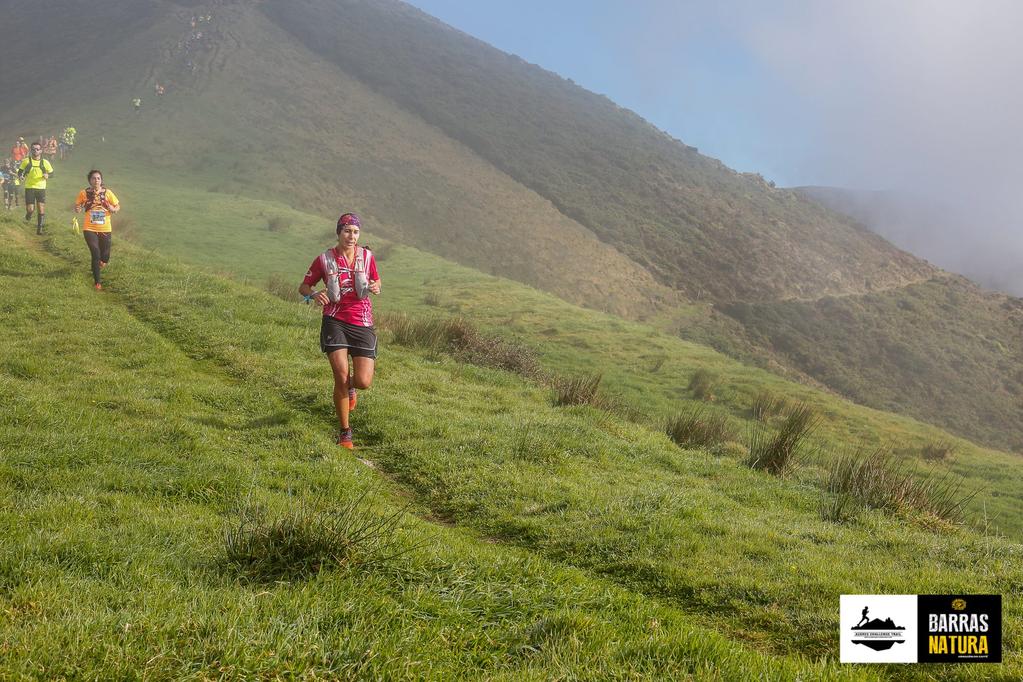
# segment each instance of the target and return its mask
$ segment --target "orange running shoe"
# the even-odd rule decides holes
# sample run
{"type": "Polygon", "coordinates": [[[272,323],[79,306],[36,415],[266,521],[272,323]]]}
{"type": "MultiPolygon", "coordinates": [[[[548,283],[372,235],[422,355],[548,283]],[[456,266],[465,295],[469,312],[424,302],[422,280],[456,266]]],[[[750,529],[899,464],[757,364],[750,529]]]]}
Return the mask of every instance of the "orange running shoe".
{"type": "Polygon", "coordinates": [[[357,404],[357,393],[355,389],[350,389],[348,393],[349,401],[349,412],[354,411],[357,404]]]}
{"type": "Polygon", "coordinates": [[[337,444],[348,449],[354,449],[353,436],[353,432],[351,428],[341,430],[337,440],[337,444]]]}
{"type": "Polygon", "coordinates": [[[95,283],[94,285],[94,289],[98,291],[101,290],[102,290],[102,284],[100,283],[95,283]]]}

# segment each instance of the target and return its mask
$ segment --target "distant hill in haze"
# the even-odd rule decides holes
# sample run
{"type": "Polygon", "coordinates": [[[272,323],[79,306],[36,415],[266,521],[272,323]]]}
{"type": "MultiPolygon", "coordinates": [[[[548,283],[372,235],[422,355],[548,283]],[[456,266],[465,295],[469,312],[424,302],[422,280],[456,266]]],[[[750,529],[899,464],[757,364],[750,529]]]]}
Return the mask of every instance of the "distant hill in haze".
{"type": "Polygon", "coordinates": [[[159,178],[172,198],[175,186],[200,187],[213,193],[272,196],[329,218],[347,206],[365,214],[374,232],[487,272],[518,280],[583,305],[652,323],[780,372],[828,386],[867,405],[903,411],[991,443],[1023,448],[1023,324],[1016,299],[986,292],[901,250],[851,219],[797,193],[731,170],[601,96],[472,38],[400,2],[347,0],[189,2],[108,0],[95,6],[57,0],[0,9],[0,19],[11,38],[0,77],[0,89],[23,94],[0,111],[0,135],[33,134],[74,122],[81,132],[81,152],[121,174],[159,178]],[[45,26],[48,49],[41,57],[32,48],[38,26],[45,26]],[[192,29],[189,18],[198,11],[212,13],[213,21],[192,29]],[[143,112],[133,115],[128,102],[136,94],[144,99],[143,112]],[[157,81],[169,88],[162,100],[151,94],[157,81]]]}
{"type": "Polygon", "coordinates": [[[991,234],[988,224],[981,231],[975,228],[987,219],[964,208],[921,196],[889,191],[869,191],[835,187],[809,186],[795,188],[797,192],[855,220],[902,248],[926,258],[942,267],[966,276],[986,287],[1003,291],[1016,296],[1023,296],[1023,248],[1018,233],[1011,244],[991,234]]]}

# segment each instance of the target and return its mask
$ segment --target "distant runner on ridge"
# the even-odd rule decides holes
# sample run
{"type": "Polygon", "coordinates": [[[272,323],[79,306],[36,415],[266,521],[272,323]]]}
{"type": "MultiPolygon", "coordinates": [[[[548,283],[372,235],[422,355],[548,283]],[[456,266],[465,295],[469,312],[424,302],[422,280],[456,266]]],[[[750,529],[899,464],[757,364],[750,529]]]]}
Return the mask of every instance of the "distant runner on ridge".
{"type": "Polygon", "coordinates": [[[89,171],[87,178],[90,186],[79,192],[75,205],[75,213],[85,212],[84,224],[82,228],[85,241],[90,251],[94,287],[97,291],[102,289],[100,270],[106,266],[110,259],[112,229],[110,216],[120,210],[119,202],[115,194],[104,186],[102,172],[96,169],[89,171]]]}
{"type": "Polygon", "coordinates": [[[334,377],[333,399],[340,429],[337,444],[352,450],[354,444],[349,417],[357,402],[356,388],[367,389],[372,382],[377,352],[377,336],[374,329],[369,294],[380,294],[380,278],[372,252],[357,245],[360,235],[361,221],[354,213],[344,213],[338,220],[336,230],[338,243],[313,261],[299,288],[299,293],[323,307],[320,340],[321,351],[327,355],[334,377]],[[327,289],[316,292],[312,286],[323,280],[327,289]],[[354,368],[353,376],[349,377],[349,354],[354,368]]]}
{"type": "Polygon", "coordinates": [[[50,161],[54,161],[58,153],[58,145],[57,138],[51,134],[45,141],[44,154],[50,161]]]}
{"type": "Polygon", "coordinates": [[[59,144],[60,159],[63,160],[73,152],[77,131],[74,126],[68,126],[63,130],[59,144]]]}

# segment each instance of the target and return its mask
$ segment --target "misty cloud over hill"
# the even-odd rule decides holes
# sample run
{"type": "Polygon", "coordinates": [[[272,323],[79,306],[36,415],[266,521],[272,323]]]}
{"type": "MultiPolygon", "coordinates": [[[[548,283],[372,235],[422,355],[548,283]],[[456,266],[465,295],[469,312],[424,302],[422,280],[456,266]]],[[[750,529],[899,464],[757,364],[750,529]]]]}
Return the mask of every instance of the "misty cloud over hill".
{"type": "Polygon", "coordinates": [[[962,274],[987,287],[1023,297],[1023,253],[1015,247],[1015,234],[998,231],[993,228],[999,221],[984,222],[984,210],[970,216],[973,207],[947,202],[932,196],[904,194],[888,191],[864,191],[825,187],[801,187],[798,191],[832,209],[850,216],[905,250],[927,259],[943,268],[962,274]]]}

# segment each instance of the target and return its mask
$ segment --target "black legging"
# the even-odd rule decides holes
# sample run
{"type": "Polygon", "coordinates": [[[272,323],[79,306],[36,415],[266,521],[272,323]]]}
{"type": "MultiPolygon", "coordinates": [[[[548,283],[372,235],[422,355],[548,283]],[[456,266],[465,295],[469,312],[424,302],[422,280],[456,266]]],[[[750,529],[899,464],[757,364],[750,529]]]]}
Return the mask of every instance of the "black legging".
{"type": "Polygon", "coordinates": [[[92,273],[96,284],[100,283],[100,262],[106,263],[110,261],[111,239],[111,233],[102,233],[91,231],[84,231],[84,237],[91,254],[91,261],[92,273]]]}

